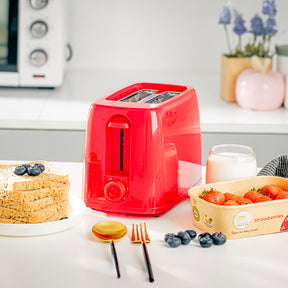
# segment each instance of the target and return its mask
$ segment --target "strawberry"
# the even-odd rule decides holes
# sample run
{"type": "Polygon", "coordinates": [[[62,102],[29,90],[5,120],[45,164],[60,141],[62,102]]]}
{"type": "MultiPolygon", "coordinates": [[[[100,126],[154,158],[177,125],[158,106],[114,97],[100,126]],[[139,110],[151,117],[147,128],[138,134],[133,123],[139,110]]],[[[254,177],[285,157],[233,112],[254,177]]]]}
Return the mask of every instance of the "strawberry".
{"type": "Polygon", "coordinates": [[[236,201],[232,200],[228,200],[224,202],[223,205],[226,206],[234,206],[239,205],[236,201]]]}
{"type": "Polygon", "coordinates": [[[259,197],[255,200],[254,204],[255,203],[264,202],[268,201],[272,201],[273,199],[268,196],[264,195],[263,195],[259,197]]]}
{"type": "Polygon", "coordinates": [[[246,199],[243,197],[241,197],[237,195],[230,193],[224,193],[225,198],[228,202],[228,200],[232,200],[236,202],[238,205],[249,204],[254,203],[251,200],[247,199],[246,199]]]}
{"type": "Polygon", "coordinates": [[[214,204],[221,205],[225,202],[225,198],[224,194],[220,192],[215,190],[211,190],[204,195],[202,199],[206,201],[214,204]]]}
{"type": "Polygon", "coordinates": [[[239,197],[235,200],[238,204],[242,205],[251,204],[254,203],[249,199],[247,199],[243,197],[239,197]]]}
{"type": "Polygon", "coordinates": [[[279,194],[275,197],[274,201],[275,200],[287,199],[288,197],[288,191],[282,190],[282,191],[278,193],[279,194]]]}
{"type": "Polygon", "coordinates": [[[224,193],[224,194],[226,201],[230,200],[234,200],[238,198],[239,196],[236,195],[231,193],[224,193]]]}
{"type": "Polygon", "coordinates": [[[279,186],[275,185],[267,185],[265,186],[260,189],[260,193],[263,193],[261,194],[266,195],[273,199],[275,199],[278,194],[282,191],[283,191],[279,186]]]}
{"type": "Polygon", "coordinates": [[[256,203],[256,200],[261,197],[263,196],[265,196],[260,193],[254,190],[251,191],[248,191],[244,196],[244,198],[246,198],[250,200],[254,203],[256,203]]]}

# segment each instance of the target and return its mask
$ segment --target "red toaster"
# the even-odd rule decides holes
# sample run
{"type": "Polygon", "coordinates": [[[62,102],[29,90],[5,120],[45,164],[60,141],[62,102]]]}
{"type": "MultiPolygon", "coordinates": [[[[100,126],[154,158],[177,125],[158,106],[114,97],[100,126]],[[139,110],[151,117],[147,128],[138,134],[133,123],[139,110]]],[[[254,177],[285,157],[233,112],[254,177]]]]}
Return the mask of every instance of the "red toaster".
{"type": "Polygon", "coordinates": [[[153,215],[158,215],[169,209],[188,196],[187,192],[189,188],[201,182],[201,138],[198,103],[196,93],[193,88],[185,86],[148,83],[137,83],[122,89],[93,103],[90,108],[85,140],[83,185],[84,191],[84,201],[88,207],[105,212],[114,212],[153,215]]]}

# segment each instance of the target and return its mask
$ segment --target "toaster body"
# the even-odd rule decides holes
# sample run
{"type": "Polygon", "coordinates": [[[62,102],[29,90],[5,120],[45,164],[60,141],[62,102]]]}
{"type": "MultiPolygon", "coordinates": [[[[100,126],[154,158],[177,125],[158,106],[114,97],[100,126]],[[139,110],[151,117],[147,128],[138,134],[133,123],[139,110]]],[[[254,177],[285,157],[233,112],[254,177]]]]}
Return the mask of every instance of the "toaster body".
{"type": "Polygon", "coordinates": [[[88,207],[105,212],[114,212],[153,215],[157,215],[169,209],[188,196],[187,192],[189,188],[201,182],[201,140],[199,114],[196,92],[193,88],[185,86],[148,83],[138,83],[120,90],[93,103],[90,108],[85,140],[83,186],[84,200],[88,207]]]}

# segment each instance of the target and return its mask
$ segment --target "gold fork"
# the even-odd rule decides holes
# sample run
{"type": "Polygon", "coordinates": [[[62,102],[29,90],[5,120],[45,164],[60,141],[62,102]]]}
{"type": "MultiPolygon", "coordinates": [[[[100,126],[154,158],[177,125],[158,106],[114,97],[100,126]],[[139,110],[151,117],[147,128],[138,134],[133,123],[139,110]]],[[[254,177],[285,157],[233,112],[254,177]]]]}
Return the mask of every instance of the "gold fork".
{"type": "Polygon", "coordinates": [[[139,233],[138,224],[136,224],[136,229],[134,224],[132,224],[132,231],[131,242],[134,243],[142,243],[143,247],[144,254],[147,268],[149,276],[149,280],[150,282],[154,282],[154,278],[149,256],[148,251],[146,245],[146,243],[150,243],[150,239],[148,235],[147,228],[145,222],[143,223],[144,229],[144,234],[143,231],[141,222],[139,226],[140,230],[140,235],[139,233]],[[141,239],[140,237],[141,234],[141,239]],[[136,230],[136,234],[135,231],[136,230]],[[145,238],[144,236],[145,234],[145,238]]]}

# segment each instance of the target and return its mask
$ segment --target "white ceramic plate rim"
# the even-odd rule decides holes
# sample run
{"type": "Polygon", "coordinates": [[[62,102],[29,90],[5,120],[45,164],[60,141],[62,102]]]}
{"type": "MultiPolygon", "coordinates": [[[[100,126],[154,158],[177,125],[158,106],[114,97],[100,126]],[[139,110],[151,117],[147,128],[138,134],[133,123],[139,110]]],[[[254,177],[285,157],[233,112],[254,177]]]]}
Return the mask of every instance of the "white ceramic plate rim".
{"type": "Polygon", "coordinates": [[[86,206],[82,200],[74,196],[70,196],[69,199],[70,206],[69,217],[66,219],[44,223],[24,224],[0,223],[0,235],[5,236],[37,236],[51,234],[60,232],[71,228],[79,222],[80,222],[81,218],[86,206]]]}

